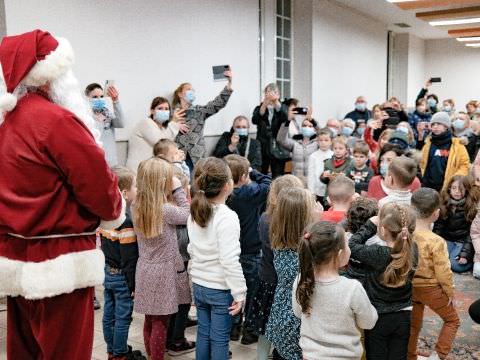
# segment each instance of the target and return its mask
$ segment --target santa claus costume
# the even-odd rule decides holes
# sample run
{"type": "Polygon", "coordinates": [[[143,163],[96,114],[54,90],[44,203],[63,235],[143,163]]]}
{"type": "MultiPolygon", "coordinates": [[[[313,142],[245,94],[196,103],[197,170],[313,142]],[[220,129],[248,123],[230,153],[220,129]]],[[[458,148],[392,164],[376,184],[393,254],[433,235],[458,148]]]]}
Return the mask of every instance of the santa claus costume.
{"type": "Polygon", "coordinates": [[[7,359],[51,359],[90,360],[92,351],[94,318],[93,311],[93,286],[102,284],[104,275],[104,258],[102,252],[96,249],[95,232],[103,218],[102,227],[113,229],[123,222],[124,207],[114,176],[107,166],[103,150],[96,143],[91,114],[71,70],[73,62],[73,51],[67,40],[54,37],[47,32],[36,30],[22,35],[4,37],[0,47],[0,62],[7,92],[0,96],[0,105],[3,121],[0,125],[0,297],[7,296],[7,359]]]}

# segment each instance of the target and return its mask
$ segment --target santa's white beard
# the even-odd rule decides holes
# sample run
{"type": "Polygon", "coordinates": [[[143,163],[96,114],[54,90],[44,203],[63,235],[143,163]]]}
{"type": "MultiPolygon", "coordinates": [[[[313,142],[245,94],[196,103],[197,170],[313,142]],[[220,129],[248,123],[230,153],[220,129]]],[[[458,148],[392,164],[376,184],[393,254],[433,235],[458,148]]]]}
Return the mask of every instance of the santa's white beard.
{"type": "Polygon", "coordinates": [[[69,70],[62,76],[50,82],[50,89],[49,94],[52,101],[75,114],[87,127],[92,133],[97,143],[101,146],[100,137],[100,132],[96,127],[90,105],[86,99],[82,94],[78,81],[71,70],[69,70]]]}

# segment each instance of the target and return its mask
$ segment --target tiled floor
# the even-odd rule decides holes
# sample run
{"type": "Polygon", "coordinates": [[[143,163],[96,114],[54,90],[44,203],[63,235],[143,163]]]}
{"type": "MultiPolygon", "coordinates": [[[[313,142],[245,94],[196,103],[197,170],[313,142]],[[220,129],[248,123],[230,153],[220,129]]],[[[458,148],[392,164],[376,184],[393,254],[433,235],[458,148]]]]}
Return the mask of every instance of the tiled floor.
{"type": "MultiPolygon", "coordinates": [[[[456,341],[457,344],[468,344],[476,349],[480,349],[480,341],[478,336],[479,326],[473,323],[466,312],[470,303],[474,300],[480,297],[480,282],[470,277],[472,275],[455,275],[457,306],[462,318],[462,321],[456,341]]],[[[106,353],[106,346],[103,339],[102,328],[102,310],[95,312],[95,331],[93,355],[92,359],[99,360],[104,360],[107,358],[106,353]]],[[[145,353],[143,342],[143,316],[134,313],[134,318],[130,329],[129,338],[129,343],[135,349],[140,350],[145,353]]],[[[231,348],[233,355],[233,359],[244,360],[251,360],[256,359],[256,345],[244,346],[238,342],[232,343],[231,348]]],[[[6,332],[6,320],[5,301],[0,298],[0,360],[6,360],[6,348],[5,344],[6,332]]],[[[432,312],[427,312],[425,317],[422,335],[426,336],[430,335],[436,337],[441,326],[441,321],[432,312]]],[[[180,360],[195,359],[195,352],[174,358],[180,360]]],[[[196,328],[187,328],[187,336],[190,340],[194,340],[196,328]]],[[[99,288],[96,293],[100,301],[103,302],[102,290],[99,288]]],[[[477,357],[470,357],[473,359],[480,359],[477,357]]]]}

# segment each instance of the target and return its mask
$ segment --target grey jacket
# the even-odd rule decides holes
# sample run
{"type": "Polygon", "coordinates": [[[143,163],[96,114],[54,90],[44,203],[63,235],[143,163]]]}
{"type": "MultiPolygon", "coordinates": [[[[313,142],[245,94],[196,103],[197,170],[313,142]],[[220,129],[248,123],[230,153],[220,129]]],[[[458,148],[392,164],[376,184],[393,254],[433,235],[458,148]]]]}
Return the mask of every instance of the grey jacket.
{"type": "Polygon", "coordinates": [[[292,153],[292,173],[296,176],[301,176],[308,177],[308,163],[310,155],[319,149],[316,140],[316,135],[312,136],[308,142],[304,144],[302,135],[296,135],[291,139],[288,134],[289,128],[288,124],[283,124],[280,128],[277,137],[277,142],[292,153]]]}
{"type": "Polygon", "coordinates": [[[118,165],[117,153],[115,135],[115,128],[124,128],[124,117],[122,109],[119,102],[113,102],[114,113],[113,117],[109,114],[106,119],[102,122],[96,122],[97,129],[99,130],[101,135],[100,140],[102,141],[106,159],[107,163],[111,167],[118,165]]]}
{"type": "Polygon", "coordinates": [[[178,145],[179,149],[184,150],[190,157],[194,165],[199,160],[205,156],[205,143],[203,131],[206,119],[215,114],[223,108],[225,107],[233,91],[228,89],[225,87],[215,99],[202,106],[198,105],[194,105],[187,110],[186,123],[190,129],[186,134],[178,134],[175,140],[178,145]]]}

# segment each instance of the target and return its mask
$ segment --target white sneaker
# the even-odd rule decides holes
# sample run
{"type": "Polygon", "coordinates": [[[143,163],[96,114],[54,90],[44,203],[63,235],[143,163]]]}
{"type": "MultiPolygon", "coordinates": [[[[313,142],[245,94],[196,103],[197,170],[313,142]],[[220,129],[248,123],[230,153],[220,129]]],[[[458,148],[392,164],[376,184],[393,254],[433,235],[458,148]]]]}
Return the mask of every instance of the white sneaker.
{"type": "Polygon", "coordinates": [[[473,276],[478,279],[480,279],[480,262],[476,262],[474,263],[473,272],[473,276]]]}
{"type": "Polygon", "coordinates": [[[437,353],[435,352],[436,351],[432,352],[430,356],[427,358],[430,360],[440,360],[440,359],[437,353]]]}

